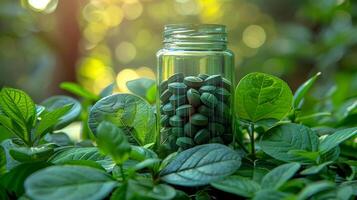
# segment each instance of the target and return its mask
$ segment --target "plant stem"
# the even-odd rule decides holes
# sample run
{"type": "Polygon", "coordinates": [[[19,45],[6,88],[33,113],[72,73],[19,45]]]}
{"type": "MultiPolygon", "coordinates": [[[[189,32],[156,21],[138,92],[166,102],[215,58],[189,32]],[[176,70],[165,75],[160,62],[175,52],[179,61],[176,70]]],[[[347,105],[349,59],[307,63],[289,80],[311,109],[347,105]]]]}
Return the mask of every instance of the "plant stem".
{"type": "Polygon", "coordinates": [[[121,174],[123,180],[124,182],[126,178],[125,177],[124,169],[123,168],[122,164],[119,165],[119,166],[121,174]]]}
{"type": "Polygon", "coordinates": [[[255,157],[255,146],[254,131],[254,124],[252,123],[250,123],[248,128],[249,138],[250,136],[251,148],[251,153],[253,157],[254,159],[255,157]]]}

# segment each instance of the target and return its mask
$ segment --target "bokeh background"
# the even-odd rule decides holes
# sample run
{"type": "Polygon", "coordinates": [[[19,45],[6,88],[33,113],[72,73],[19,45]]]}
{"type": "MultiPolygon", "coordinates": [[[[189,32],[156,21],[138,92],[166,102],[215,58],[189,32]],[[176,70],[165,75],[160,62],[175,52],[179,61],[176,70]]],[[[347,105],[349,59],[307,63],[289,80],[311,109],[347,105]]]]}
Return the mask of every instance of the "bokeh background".
{"type": "Polygon", "coordinates": [[[357,96],[357,1],[347,0],[167,0],[0,0],[0,85],[20,88],[28,92],[35,100],[39,101],[51,95],[63,93],[58,86],[63,81],[77,82],[96,94],[110,83],[116,82],[120,91],[127,92],[126,81],[140,77],[155,78],[156,52],[162,45],[162,32],[164,24],[179,23],[211,23],[226,24],[229,35],[229,48],[234,51],[238,78],[252,71],[260,71],[276,75],[286,80],[293,89],[314,73],[321,71],[323,75],[313,92],[315,99],[321,99],[332,93],[336,94],[335,101],[357,96]]]}

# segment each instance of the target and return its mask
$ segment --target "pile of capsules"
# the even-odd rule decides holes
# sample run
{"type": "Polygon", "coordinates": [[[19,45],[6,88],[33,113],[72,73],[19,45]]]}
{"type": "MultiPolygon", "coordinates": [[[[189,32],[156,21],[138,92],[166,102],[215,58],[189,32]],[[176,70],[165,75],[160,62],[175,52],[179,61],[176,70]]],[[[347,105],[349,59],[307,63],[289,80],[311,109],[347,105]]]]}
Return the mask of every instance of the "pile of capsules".
{"type": "Polygon", "coordinates": [[[231,100],[231,82],[220,75],[212,75],[200,74],[196,76],[186,76],[182,73],[177,73],[160,83],[159,88],[161,105],[160,108],[160,115],[161,135],[163,139],[170,147],[170,149],[187,149],[199,144],[212,143],[222,143],[227,144],[232,141],[232,124],[230,104],[231,100]]]}

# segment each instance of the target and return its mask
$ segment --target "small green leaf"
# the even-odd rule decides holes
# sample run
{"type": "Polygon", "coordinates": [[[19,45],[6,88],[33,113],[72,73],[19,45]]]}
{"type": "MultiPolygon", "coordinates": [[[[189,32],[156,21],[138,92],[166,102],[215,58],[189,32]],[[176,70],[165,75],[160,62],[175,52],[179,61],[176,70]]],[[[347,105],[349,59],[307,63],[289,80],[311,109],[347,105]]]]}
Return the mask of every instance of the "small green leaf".
{"type": "Polygon", "coordinates": [[[49,112],[45,112],[40,115],[40,121],[39,121],[35,131],[35,135],[39,138],[40,138],[44,135],[58,123],[61,117],[67,113],[71,109],[72,105],[66,105],[66,106],[59,108],[49,112]]]}
{"type": "Polygon", "coordinates": [[[323,170],[324,168],[334,162],[330,161],[328,162],[326,162],[319,165],[308,167],[310,168],[307,168],[299,173],[302,175],[311,175],[316,174],[323,170]]]}
{"type": "Polygon", "coordinates": [[[242,177],[238,176],[231,176],[222,180],[211,183],[212,186],[217,189],[226,192],[238,195],[238,196],[249,197],[253,197],[256,192],[260,190],[260,185],[256,182],[247,178],[242,177]]]}
{"type": "Polygon", "coordinates": [[[118,127],[124,128],[125,131],[131,142],[134,140],[137,144],[142,146],[151,143],[156,142],[157,135],[156,128],[156,120],[155,115],[150,105],[140,97],[130,94],[115,94],[106,97],[98,101],[92,108],[90,112],[88,124],[94,135],[98,134],[96,130],[100,122],[105,121],[111,122],[118,127]]]}
{"type": "Polygon", "coordinates": [[[102,199],[108,195],[117,184],[109,175],[102,171],[94,168],[83,166],[52,166],[39,171],[33,174],[26,179],[25,184],[26,193],[30,198],[38,200],[60,199],[73,200],[85,199],[88,200],[95,200],[102,199]]]}
{"type": "Polygon", "coordinates": [[[61,117],[56,124],[54,128],[56,130],[60,129],[65,127],[77,119],[81,113],[81,106],[80,102],[73,98],[67,96],[63,96],[62,95],[58,96],[54,96],[47,99],[42,102],[41,105],[45,106],[46,111],[50,111],[50,112],[63,107],[67,105],[72,105],[72,106],[69,111],[62,116],[61,117]]]}
{"type": "Polygon", "coordinates": [[[132,146],[130,154],[130,159],[136,160],[139,161],[145,161],[143,160],[154,158],[158,158],[157,154],[153,151],[149,149],[143,147],[137,146],[132,146]]]}
{"type": "MultiPolygon", "coordinates": [[[[156,96],[156,94],[154,94],[153,96],[154,91],[153,87],[154,88],[156,88],[156,85],[155,80],[154,80],[147,78],[140,78],[138,79],[132,80],[127,82],[126,84],[128,88],[130,91],[131,92],[147,100],[151,103],[153,103],[155,99],[151,98],[154,96],[156,96]]],[[[156,89],[155,92],[156,93],[156,89]]]]}
{"type": "MultiPolygon", "coordinates": [[[[275,190],[269,189],[265,189],[257,192],[253,199],[254,200],[285,200],[290,199],[289,197],[293,195],[286,193],[275,190]]],[[[292,199],[294,199],[293,197],[292,199]]]]}
{"type": "Polygon", "coordinates": [[[251,73],[242,78],[236,88],[235,94],[236,98],[235,102],[235,106],[237,113],[237,117],[255,122],[264,119],[274,118],[279,120],[286,116],[291,109],[292,105],[293,98],[292,93],[288,85],[282,80],[274,76],[266,74],[260,73],[254,72],[256,73],[251,73]]]}
{"type": "Polygon", "coordinates": [[[60,84],[60,88],[72,93],[78,96],[91,101],[96,101],[100,98],[97,95],[84,88],[84,87],[76,83],[68,82],[64,82],[60,84]]]}
{"type": "Polygon", "coordinates": [[[100,153],[97,147],[83,147],[79,148],[70,148],[59,152],[52,156],[49,160],[51,162],[55,164],[64,164],[74,160],[79,161],[86,160],[95,161],[108,171],[112,170],[115,164],[111,158],[100,153]]]}
{"type": "Polygon", "coordinates": [[[102,99],[103,98],[112,94],[115,87],[116,87],[116,83],[111,83],[102,90],[99,95],[102,99]]]}
{"type": "Polygon", "coordinates": [[[267,189],[278,189],[286,182],[292,177],[293,177],[295,173],[299,170],[300,166],[300,164],[298,163],[288,163],[279,166],[270,171],[270,172],[263,177],[261,184],[262,188],[267,189]]]}
{"type": "Polygon", "coordinates": [[[323,154],[327,153],[330,150],[342,143],[346,140],[356,135],[357,133],[357,127],[353,127],[355,128],[351,128],[340,130],[330,135],[329,135],[321,141],[319,147],[319,151],[323,154]]]}
{"type": "Polygon", "coordinates": [[[43,146],[35,147],[15,147],[10,149],[9,152],[12,158],[20,162],[29,162],[46,161],[54,152],[54,148],[48,145],[41,145],[43,146]]]}
{"type": "Polygon", "coordinates": [[[314,182],[307,185],[298,195],[298,200],[301,200],[310,199],[308,198],[322,191],[326,191],[327,190],[332,189],[336,186],[335,185],[333,182],[325,181],[317,181],[319,182],[314,182]]]}
{"type": "Polygon", "coordinates": [[[314,132],[309,128],[303,125],[290,123],[277,126],[269,130],[263,135],[262,139],[259,144],[263,151],[274,158],[282,161],[289,162],[305,162],[309,163],[312,161],[310,160],[290,152],[294,150],[304,150],[308,152],[316,152],[318,149],[318,138],[315,132],[314,132]]]}
{"type": "Polygon", "coordinates": [[[97,143],[99,148],[104,154],[109,155],[110,155],[116,164],[121,164],[129,158],[131,147],[127,140],[126,136],[123,130],[108,122],[103,122],[98,126],[97,133],[97,143]]]}
{"type": "Polygon", "coordinates": [[[181,152],[161,171],[160,175],[162,180],[168,183],[176,185],[187,186],[196,186],[205,185],[218,180],[232,174],[240,167],[241,163],[241,158],[239,154],[233,150],[223,145],[219,144],[205,144],[181,152]]]}
{"type": "Polygon", "coordinates": [[[307,93],[311,88],[317,79],[321,74],[321,72],[319,72],[316,74],[301,85],[299,87],[296,91],[294,95],[294,108],[299,109],[297,108],[301,108],[302,104],[302,101],[307,93]]]}

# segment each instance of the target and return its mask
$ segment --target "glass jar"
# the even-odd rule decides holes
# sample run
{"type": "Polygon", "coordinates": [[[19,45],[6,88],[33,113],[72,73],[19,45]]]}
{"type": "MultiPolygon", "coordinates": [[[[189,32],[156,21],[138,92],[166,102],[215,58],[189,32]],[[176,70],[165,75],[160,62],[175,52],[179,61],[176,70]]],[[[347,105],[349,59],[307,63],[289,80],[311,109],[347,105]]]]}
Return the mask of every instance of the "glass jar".
{"type": "Polygon", "coordinates": [[[173,25],[166,25],[164,29],[164,47],[157,54],[157,79],[158,91],[157,102],[158,124],[162,143],[171,150],[183,150],[200,144],[211,143],[222,143],[227,144],[232,142],[233,117],[233,88],[235,80],[234,67],[234,56],[233,52],[227,49],[227,37],[225,25],[205,24],[196,25],[190,24],[175,24],[173,25]]]}

